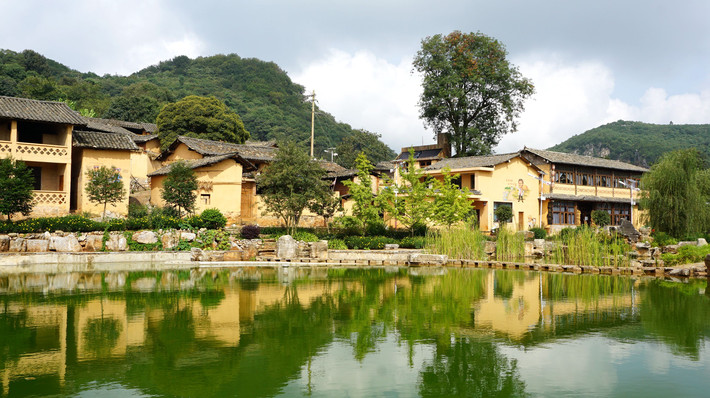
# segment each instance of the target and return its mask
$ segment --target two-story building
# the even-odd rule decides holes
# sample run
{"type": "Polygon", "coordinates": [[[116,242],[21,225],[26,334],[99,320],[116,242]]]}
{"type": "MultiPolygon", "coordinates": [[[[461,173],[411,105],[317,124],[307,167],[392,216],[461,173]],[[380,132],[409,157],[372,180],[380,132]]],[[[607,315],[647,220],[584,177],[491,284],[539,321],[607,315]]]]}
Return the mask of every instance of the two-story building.
{"type": "Polygon", "coordinates": [[[541,187],[544,200],[543,212],[544,220],[553,232],[565,227],[591,223],[591,212],[595,210],[605,210],[611,215],[611,225],[619,225],[622,219],[630,220],[637,228],[640,224],[638,206],[640,197],[639,182],[642,174],[649,169],[619,161],[581,155],[534,149],[525,147],[519,154],[542,170],[548,176],[541,187]]]}
{"type": "Polygon", "coordinates": [[[33,172],[34,180],[34,205],[32,216],[51,216],[68,214],[70,210],[70,197],[72,158],[72,132],[76,126],[86,126],[85,120],[65,104],[60,102],[46,101],[0,96],[0,157],[8,157],[25,162],[33,172]]]}
{"type": "Polygon", "coordinates": [[[525,148],[519,152],[485,156],[476,156],[444,159],[424,168],[424,172],[440,179],[445,169],[458,176],[458,185],[471,190],[470,199],[478,217],[480,228],[487,232],[500,226],[494,212],[499,206],[510,206],[513,213],[512,227],[516,230],[524,230],[534,227],[544,227],[550,232],[556,232],[565,227],[572,227],[591,223],[591,212],[595,210],[605,210],[611,215],[611,225],[619,225],[622,219],[626,219],[639,226],[638,200],[639,196],[638,183],[642,175],[647,169],[619,161],[565,153],[525,148]]]}

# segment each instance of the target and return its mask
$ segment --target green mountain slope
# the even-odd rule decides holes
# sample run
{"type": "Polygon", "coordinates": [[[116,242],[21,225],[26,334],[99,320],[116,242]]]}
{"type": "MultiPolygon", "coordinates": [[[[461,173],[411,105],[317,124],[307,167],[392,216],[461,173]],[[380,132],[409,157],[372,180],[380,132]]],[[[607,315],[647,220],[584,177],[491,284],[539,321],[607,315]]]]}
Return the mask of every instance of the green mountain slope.
{"type": "Polygon", "coordinates": [[[619,120],[615,122],[600,126],[573,137],[548,149],[555,151],[602,157],[624,161],[644,167],[648,167],[657,161],[663,153],[683,148],[696,147],[706,160],[710,160],[710,124],[696,125],[660,125],[619,120]]]}
{"type": "MultiPolygon", "coordinates": [[[[19,53],[8,50],[0,50],[0,95],[15,96],[46,100],[66,100],[78,110],[93,111],[94,116],[140,122],[153,122],[163,104],[176,101],[188,95],[213,96],[223,101],[241,117],[254,140],[294,140],[309,147],[311,124],[311,104],[302,86],[291,81],[286,72],[273,62],[242,58],[235,54],[193,58],[182,56],[148,67],[129,76],[97,75],[93,73],[80,73],[30,50],[19,53]]],[[[324,150],[336,146],[346,138],[353,136],[355,130],[348,124],[336,121],[334,117],[316,106],[315,141],[315,156],[326,157],[324,150]]],[[[373,143],[384,158],[370,160],[374,162],[393,159],[397,154],[378,140],[373,143]]]]}

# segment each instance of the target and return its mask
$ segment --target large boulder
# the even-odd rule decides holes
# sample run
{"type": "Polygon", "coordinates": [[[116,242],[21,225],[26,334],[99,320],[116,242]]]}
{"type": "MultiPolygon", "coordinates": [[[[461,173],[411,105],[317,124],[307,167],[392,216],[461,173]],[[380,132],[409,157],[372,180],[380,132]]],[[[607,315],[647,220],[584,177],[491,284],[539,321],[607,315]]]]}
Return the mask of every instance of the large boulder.
{"type": "Polygon", "coordinates": [[[310,248],[310,258],[315,259],[328,260],[328,242],[324,240],[320,241],[311,243],[310,248]]]}
{"type": "Polygon", "coordinates": [[[112,234],[106,242],[105,246],[107,250],[112,251],[127,251],[128,249],[127,239],[121,234],[112,234]]]}
{"type": "Polygon", "coordinates": [[[279,238],[277,242],[277,247],[276,254],[277,258],[284,259],[295,259],[298,254],[298,242],[294,238],[289,235],[284,235],[279,238]]]}
{"type": "Polygon", "coordinates": [[[703,238],[698,238],[697,242],[697,246],[701,247],[704,246],[708,245],[708,242],[703,238]]]}
{"type": "Polygon", "coordinates": [[[85,251],[92,252],[97,252],[102,250],[103,246],[103,235],[98,235],[93,234],[86,236],[86,243],[85,248],[84,246],[85,251]]]}
{"type": "Polygon", "coordinates": [[[628,240],[629,242],[634,243],[638,242],[641,235],[635,228],[631,222],[623,218],[619,227],[618,228],[618,232],[628,240]]]}
{"type": "Polygon", "coordinates": [[[57,236],[53,236],[50,238],[49,245],[50,250],[53,250],[59,252],[81,252],[82,248],[77,238],[72,234],[65,236],[61,237],[57,236]]]}
{"type": "Polygon", "coordinates": [[[707,270],[710,271],[710,254],[708,254],[705,258],[704,262],[707,270]]]}
{"type": "Polygon", "coordinates": [[[424,265],[445,265],[448,261],[448,256],[446,255],[431,254],[421,253],[414,253],[410,255],[409,262],[413,264],[424,265]]]}
{"type": "Polygon", "coordinates": [[[17,238],[11,240],[9,244],[9,251],[12,252],[25,252],[26,250],[26,239],[17,237],[17,238]]]}
{"type": "Polygon", "coordinates": [[[190,242],[194,241],[196,238],[196,234],[191,232],[180,231],[180,239],[183,240],[190,242]]]}
{"type": "Polygon", "coordinates": [[[7,235],[0,235],[0,252],[5,252],[9,251],[10,241],[10,237],[7,235]]]}
{"type": "Polygon", "coordinates": [[[176,231],[171,231],[162,235],[161,238],[162,245],[164,249],[169,249],[174,247],[178,245],[180,240],[180,236],[182,236],[176,231]]]}
{"type": "Polygon", "coordinates": [[[27,252],[45,252],[49,251],[49,241],[44,239],[28,239],[27,242],[27,252]]]}
{"type": "Polygon", "coordinates": [[[142,244],[152,244],[157,243],[158,239],[156,235],[153,231],[145,230],[136,232],[132,235],[132,239],[136,242],[142,244]]]}

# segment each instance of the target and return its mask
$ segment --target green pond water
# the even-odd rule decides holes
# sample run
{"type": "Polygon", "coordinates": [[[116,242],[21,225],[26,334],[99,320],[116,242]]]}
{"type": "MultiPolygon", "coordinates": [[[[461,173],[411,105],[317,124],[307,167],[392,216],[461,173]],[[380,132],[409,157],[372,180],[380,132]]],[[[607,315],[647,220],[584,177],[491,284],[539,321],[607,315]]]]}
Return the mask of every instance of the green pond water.
{"type": "Polygon", "coordinates": [[[118,396],[270,397],[293,396],[340,397],[505,397],[509,396],[672,397],[706,397],[710,395],[710,297],[705,279],[680,282],[623,277],[560,274],[502,270],[427,268],[273,268],[198,269],[172,272],[102,273],[0,276],[0,396],[118,396]]]}

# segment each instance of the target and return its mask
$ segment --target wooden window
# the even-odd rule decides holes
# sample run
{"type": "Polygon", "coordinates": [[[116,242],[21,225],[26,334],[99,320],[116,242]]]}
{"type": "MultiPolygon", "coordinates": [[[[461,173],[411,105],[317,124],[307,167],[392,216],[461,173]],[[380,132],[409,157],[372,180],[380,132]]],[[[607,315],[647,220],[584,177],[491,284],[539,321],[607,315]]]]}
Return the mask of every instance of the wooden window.
{"type": "Polygon", "coordinates": [[[596,185],[600,187],[612,187],[612,179],[611,175],[600,174],[596,176],[596,185]]]}
{"type": "Polygon", "coordinates": [[[576,175],[576,183],[577,185],[590,186],[594,186],[594,175],[591,173],[587,173],[581,172],[576,175]]]}
{"type": "Polygon", "coordinates": [[[475,174],[471,174],[470,177],[470,188],[471,190],[475,190],[476,189],[475,180],[475,174]]]}
{"type": "Polygon", "coordinates": [[[596,207],[597,210],[602,210],[607,211],[610,215],[610,225],[621,225],[621,220],[625,219],[630,221],[630,204],[616,203],[599,203],[596,207]]]}
{"type": "Polygon", "coordinates": [[[211,195],[209,194],[201,194],[200,197],[201,203],[205,205],[210,205],[211,203],[211,195]]]}
{"type": "Polygon", "coordinates": [[[552,224],[561,225],[575,225],[575,202],[555,201],[552,206],[552,224]]]}
{"type": "Polygon", "coordinates": [[[566,184],[574,184],[574,172],[572,171],[564,170],[560,170],[555,172],[555,183],[566,184]]]}
{"type": "Polygon", "coordinates": [[[462,177],[459,175],[451,179],[452,184],[457,186],[460,190],[462,187],[462,177]]]}

